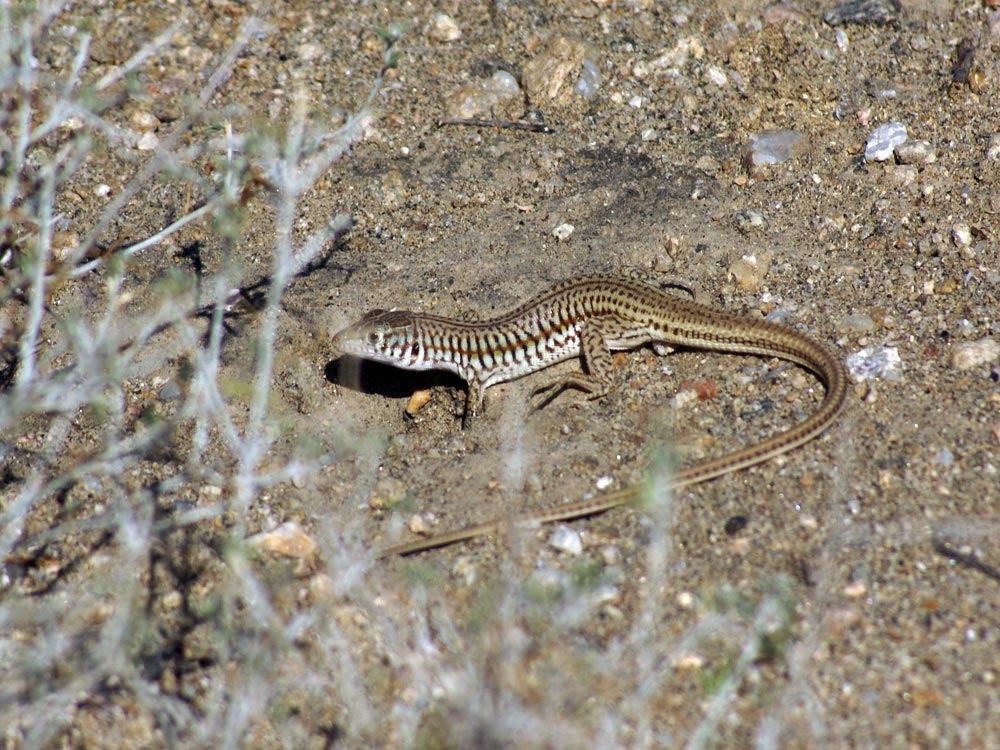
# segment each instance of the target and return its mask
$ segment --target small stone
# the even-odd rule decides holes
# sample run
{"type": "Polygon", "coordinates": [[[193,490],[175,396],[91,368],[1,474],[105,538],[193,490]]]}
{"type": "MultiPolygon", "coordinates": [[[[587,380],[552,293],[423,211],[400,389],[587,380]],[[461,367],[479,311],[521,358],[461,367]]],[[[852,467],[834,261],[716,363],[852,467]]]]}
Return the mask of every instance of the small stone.
{"type": "Polygon", "coordinates": [[[522,80],[530,102],[540,106],[550,101],[566,101],[573,92],[573,86],[583,71],[583,64],[588,55],[588,48],[585,42],[577,38],[564,35],[559,35],[549,39],[536,57],[531,60],[524,66],[522,80]]]}
{"type": "Polygon", "coordinates": [[[567,223],[563,223],[553,229],[552,233],[555,238],[560,241],[567,241],[569,238],[575,230],[574,225],[567,223]]]}
{"type": "Polygon", "coordinates": [[[955,246],[961,248],[968,247],[972,241],[972,235],[970,227],[966,224],[960,223],[953,226],[951,234],[952,241],[955,246]]]}
{"type": "Polygon", "coordinates": [[[847,1],[834,6],[823,14],[823,19],[829,26],[837,26],[847,24],[888,24],[898,17],[900,10],[899,0],[847,0],[847,1]]]}
{"type": "Polygon", "coordinates": [[[944,448],[937,453],[932,460],[935,465],[949,467],[953,465],[954,461],[954,457],[952,451],[946,448],[944,448]]]}
{"type": "Polygon", "coordinates": [[[687,37],[678,41],[673,48],[651,62],[651,66],[662,69],[672,75],[678,74],[681,68],[685,67],[692,58],[699,60],[705,55],[705,48],[699,39],[692,37],[687,37]]]}
{"type": "Polygon", "coordinates": [[[323,48],[317,44],[309,42],[298,45],[296,52],[299,59],[304,62],[311,62],[320,58],[323,53],[323,48]]]}
{"type": "Polygon", "coordinates": [[[600,553],[602,562],[607,566],[611,566],[619,564],[621,561],[621,553],[618,547],[614,545],[608,545],[601,548],[600,553]]]}
{"type": "Polygon", "coordinates": [[[434,40],[440,42],[454,42],[461,38],[461,31],[455,19],[445,13],[437,13],[432,18],[428,34],[434,40]]]}
{"type": "Polygon", "coordinates": [[[461,555],[456,560],[451,570],[452,577],[459,581],[466,587],[471,587],[476,581],[478,577],[477,567],[469,556],[465,555],[461,555]]]}
{"type": "Polygon", "coordinates": [[[606,490],[611,487],[614,481],[612,476],[606,475],[602,475],[596,480],[595,485],[598,490],[602,491],[606,490]]]}
{"type": "Polygon", "coordinates": [[[959,370],[968,370],[1000,359],[1000,343],[993,339],[984,338],[977,341],[959,344],[952,349],[951,356],[952,366],[959,370]]]}
{"type": "Polygon", "coordinates": [[[871,132],[866,143],[864,157],[866,161],[885,161],[893,156],[895,147],[904,143],[908,139],[906,126],[898,122],[891,122],[876,128],[871,132]]]}
{"type": "Polygon", "coordinates": [[[582,539],[579,533],[567,526],[560,524],[552,534],[548,541],[549,545],[558,550],[569,554],[573,556],[577,556],[581,554],[583,549],[582,539]]]}
{"type": "Polygon", "coordinates": [[[79,247],[80,243],[78,235],[72,232],[57,232],[52,235],[50,247],[53,257],[59,261],[63,261],[70,257],[79,247]]]}
{"type": "Polygon", "coordinates": [[[913,705],[917,708],[923,708],[941,706],[946,702],[944,696],[940,691],[933,688],[922,687],[914,689],[910,694],[913,705]]]}
{"type": "Polygon", "coordinates": [[[916,181],[918,174],[917,168],[912,165],[899,164],[891,171],[891,178],[894,183],[902,187],[905,187],[912,184],[916,181]]]}
{"type": "Polygon", "coordinates": [[[739,212],[736,217],[736,224],[740,231],[746,234],[753,230],[759,229],[764,226],[766,219],[763,213],[755,209],[750,209],[739,212]]]}
{"type": "Polygon", "coordinates": [[[687,610],[692,609],[696,601],[694,595],[690,592],[685,590],[678,593],[676,597],[677,606],[687,610]]]}
{"type": "Polygon", "coordinates": [[[600,86],[601,76],[596,64],[586,57],[582,62],[580,75],[573,89],[574,94],[584,99],[591,99],[597,92],[600,86]]]}
{"type": "Polygon", "coordinates": [[[894,151],[897,161],[901,164],[930,164],[936,161],[936,154],[935,150],[928,141],[920,140],[908,140],[895,147],[894,151]]]}
{"type": "Polygon", "coordinates": [[[994,161],[1000,161],[1000,133],[991,135],[989,144],[986,153],[987,160],[994,161]]]}
{"type": "Polygon", "coordinates": [[[110,186],[103,183],[98,183],[94,188],[94,192],[96,196],[101,197],[105,197],[109,195],[111,190],[110,186]]]}
{"type": "Polygon", "coordinates": [[[286,557],[302,560],[312,558],[318,550],[317,543],[295,522],[287,522],[269,531],[260,533],[247,538],[247,543],[255,548],[265,550],[286,557]]]}
{"type": "Polygon", "coordinates": [[[863,313],[854,313],[843,318],[837,327],[839,331],[848,332],[855,332],[866,333],[875,329],[875,322],[871,315],[863,313]]]}
{"type": "Polygon", "coordinates": [[[183,596],[178,590],[172,590],[165,595],[162,600],[162,605],[165,610],[171,611],[180,609],[183,604],[183,596]]]}
{"type": "Polygon", "coordinates": [[[164,401],[174,401],[182,395],[182,390],[176,379],[171,378],[163,385],[158,394],[159,398],[164,401]]]}
{"type": "Polygon", "coordinates": [[[697,654],[691,653],[685,653],[674,658],[673,665],[676,670],[682,672],[693,672],[700,671],[704,664],[704,659],[697,654]]]}
{"type": "Polygon", "coordinates": [[[421,514],[415,514],[410,517],[407,526],[411,533],[418,535],[427,535],[430,531],[426,518],[421,514]]]}
{"type": "Polygon", "coordinates": [[[789,2],[779,2],[768,6],[763,10],[762,19],[765,25],[778,25],[786,23],[805,23],[807,17],[793,4],[789,2]]]}
{"type": "Polygon", "coordinates": [[[155,133],[151,131],[146,131],[139,139],[136,144],[136,148],[141,151],[146,151],[155,150],[159,144],[159,140],[155,133]]]}
{"type": "Polygon", "coordinates": [[[706,73],[709,82],[719,87],[723,87],[727,85],[729,79],[725,72],[720,68],[716,66],[709,66],[706,73]]]}
{"type": "Polygon", "coordinates": [[[130,117],[130,121],[133,127],[142,132],[154,130],[160,126],[160,121],[156,116],[151,113],[143,111],[134,111],[130,117]]]}
{"type": "Polygon", "coordinates": [[[746,291],[755,291],[760,287],[770,267],[771,257],[769,253],[761,253],[757,255],[744,255],[730,266],[728,270],[730,276],[746,291]]]}
{"type": "Polygon", "coordinates": [[[640,60],[635,63],[632,68],[632,76],[637,79],[641,80],[649,76],[653,71],[653,67],[651,63],[640,60]]]}
{"type": "Polygon", "coordinates": [[[392,477],[386,476],[381,476],[378,480],[368,503],[370,508],[374,510],[380,510],[387,507],[390,507],[402,501],[406,496],[407,491],[405,485],[402,481],[392,477]]]}
{"type": "Polygon", "coordinates": [[[849,583],[845,586],[844,591],[845,596],[852,599],[859,599],[865,596],[867,592],[867,588],[865,583],[858,581],[849,583]]]}
{"type": "Polygon", "coordinates": [[[780,164],[791,159],[802,151],[805,144],[805,140],[802,134],[787,130],[771,130],[752,135],[749,140],[748,150],[745,157],[747,165],[755,167],[780,164]]]}
{"type": "Polygon", "coordinates": [[[514,76],[506,71],[500,70],[495,72],[491,78],[478,80],[472,83],[464,85],[448,93],[445,98],[445,111],[452,117],[464,119],[480,117],[484,118],[517,119],[524,113],[524,95],[514,76]]]}
{"type": "Polygon", "coordinates": [[[897,381],[902,380],[902,366],[897,347],[879,346],[881,347],[867,347],[847,357],[846,365],[851,376],[857,380],[866,380],[879,378],[884,380],[897,381]]]}

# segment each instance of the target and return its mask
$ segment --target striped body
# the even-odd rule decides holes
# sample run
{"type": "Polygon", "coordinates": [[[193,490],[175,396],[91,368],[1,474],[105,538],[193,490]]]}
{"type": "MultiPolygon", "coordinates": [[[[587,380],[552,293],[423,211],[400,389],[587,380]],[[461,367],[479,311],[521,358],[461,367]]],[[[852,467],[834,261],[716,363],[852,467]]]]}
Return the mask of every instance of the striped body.
{"type": "MultiPolygon", "coordinates": [[[[679,347],[777,357],[806,367],[822,381],[827,393],[816,411],[804,421],[760,443],[679,471],[673,480],[676,487],[692,484],[762,462],[792,449],[822,433],[835,419],[846,401],[848,378],[842,363],[827,347],[796,331],[766,321],[729,314],[664,292],[641,281],[612,277],[588,277],[563,282],[507,314],[485,321],[465,322],[422,313],[374,311],[334,337],[334,346],[341,352],[413,370],[440,369],[456,373],[468,382],[466,418],[478,412],[485,388],[541,370],[553,364],[582,356],[587,370],[557,377],[536,389],[544,404],[566,387],[576,387],[600,398],[607,391],[612,367],[610,351],[636,348],[649,342],[660,347],[679,347]]],[[[631,489],[515,519],[511,523],[563,520],[599,512],[632,500],[636,491],[631,489]]],[[[506,523],[496,521],[386,550],[384,554],[406,554],[487,533],[506,523]]]]}

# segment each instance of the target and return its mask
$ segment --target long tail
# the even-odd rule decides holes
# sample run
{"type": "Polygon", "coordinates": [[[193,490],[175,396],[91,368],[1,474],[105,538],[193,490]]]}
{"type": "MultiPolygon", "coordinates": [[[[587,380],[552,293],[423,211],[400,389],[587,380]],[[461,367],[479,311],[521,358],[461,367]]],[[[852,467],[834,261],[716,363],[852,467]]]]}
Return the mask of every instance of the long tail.
{"type": "MultiPolygon", "coordinates": [[[[762,344],[757,353],[792,361],[810,370],[824,384],[825,396],[818,408],[808,418],[789,429],[759,443],[683,469],[676,473],[671,483],[674,489],[696,484],[742,469],[763,463],[771,458],[788,452],[815,438],[831,426],[846,403],[849,381],[845,366],[827,347],[791,329],[781,328],[782,336],[787,345],[779,348],[773,342],[762,344]]],[[[510,528],[528,527],[550,522],[569,520],[600,513],[633,502],[640,491],[636,485],[615,492],[506,519],[498,518],[427,538],[385,548],[378,553],[379,558],[408,555],[453,544],[510,528]]],[[[773,332],[778,326],[767,326],[773,332]]]]}

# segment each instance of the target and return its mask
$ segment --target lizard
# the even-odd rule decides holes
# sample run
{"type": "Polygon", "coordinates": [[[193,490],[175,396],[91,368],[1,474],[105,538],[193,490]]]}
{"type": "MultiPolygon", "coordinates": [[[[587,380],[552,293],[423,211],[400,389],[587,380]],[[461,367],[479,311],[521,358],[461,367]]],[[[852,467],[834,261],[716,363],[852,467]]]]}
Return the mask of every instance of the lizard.
{"type": "MultiPolygon", "coordinates": [[[[849,379],[845,366],[830,348],[806,335],[779,324],[730,313],[673,295],[637,279],[608,276],[589,276],[563,281],[508,313],[483,321],[463,321],[426,313],[373,310],[333,337],[333,349],[343,354],[388,364],[406,370],[445,370],[459,375],[468,385],[463,423],[479,414],[486,389],[574,358],[582,358],[585,369],[551,378],[533,391],[541,407],[566,388],[576,388],[597,399],[609,392],[612,366],[611,352],[652,344],[658,353],[667,353],[677,347],[774,357],[800,365],[814,374],[826,388],[823,400],[806,419],[758,443],[677,471],[670,484],[675,490],[761,463],[790,451],[819,436],[833,424],[847,402],[849,379]]],[[[497,519],[382,549],[378,557],[405,555],[452,544],[512,526],[546,523],[597,514],[634,501],[639,491],[634,485],[618,491],[521,515],[511,519],[497,519]]]]}

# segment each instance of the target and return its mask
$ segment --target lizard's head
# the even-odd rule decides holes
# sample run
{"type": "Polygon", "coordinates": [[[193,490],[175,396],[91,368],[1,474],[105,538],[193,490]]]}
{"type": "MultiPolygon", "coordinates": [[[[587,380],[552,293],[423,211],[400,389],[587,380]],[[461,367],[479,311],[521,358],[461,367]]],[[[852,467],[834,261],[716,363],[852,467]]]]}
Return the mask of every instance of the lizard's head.
{"type": "Polygon", "coordinates": [[[406,311],[393,311],[373,310],[364,315],[359,321],[336,334],[333,339],[333,346],[337,352],[393,365],[405,365],[412,359],[416,337],[414,313],[406,311]]]}

